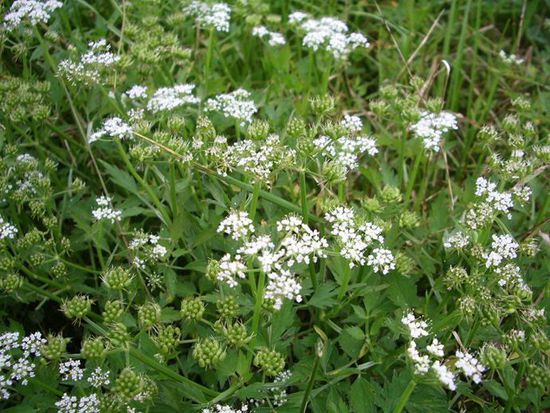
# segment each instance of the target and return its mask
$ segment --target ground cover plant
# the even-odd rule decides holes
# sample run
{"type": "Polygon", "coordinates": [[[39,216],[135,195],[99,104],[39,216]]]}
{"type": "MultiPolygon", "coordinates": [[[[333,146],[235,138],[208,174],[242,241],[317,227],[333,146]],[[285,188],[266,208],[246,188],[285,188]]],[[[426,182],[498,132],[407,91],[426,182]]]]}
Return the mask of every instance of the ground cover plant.
{"type": "Polygon", "coordinates": [[[550,331],[548,322],[550,253],[549,141],[550,5],[544,1],[437,0],[413,2],[241,0],[224,3],[165,0],[17,0],[1,4],[0,142],[0,410],[4,412],[448,412],[532,412],[550,410],[550,331]]]}

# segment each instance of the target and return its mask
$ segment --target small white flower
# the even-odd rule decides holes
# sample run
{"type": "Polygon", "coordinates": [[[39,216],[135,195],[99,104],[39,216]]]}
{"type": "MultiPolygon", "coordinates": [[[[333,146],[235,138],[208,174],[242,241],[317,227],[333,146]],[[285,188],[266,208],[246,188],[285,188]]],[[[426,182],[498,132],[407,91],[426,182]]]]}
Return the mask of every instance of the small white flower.
{"type": "Polygon", "coordinates": [[[443,364],[439,361],[434,361],[431,368],[436,374],[441,383],[446,386],[449,390],[454,391],[456,390],[455,377],[453,373],[443,364]]]}
{"type": "Polygon", "coordinates": [[[109,373],[108,371],[104,370],[100,367],[96,367],[94,371],[91,372],[87,380],[90,385],[95,388],[100,388],[103,386],[107,386],[110,384],[109,373]]]}
{"type": "Polygon", "coordinates": [[[0,215],[0,240],[9,239],[14,239],[16,236],[18,232],[17,228],[13,225],[4,221],[4,220],[0,215]]]}
{"type": "Polygon", "coordinates": [[[407,350],[407,353],[410,359],[413,361],[415,369],[415,373],[422,375],[426,374],[429,370],[430,366],[430,358],[426,355],[422,355],[418,352],[416,343],[415,341],[411,341],[407,350]]]}
{"type": "Polygon", "coordinates": [[[63,2],[56,0],[15,0],[11,5],[9,10],[4,17],[5,29],[12,30],[21,24],[27,21],[34,26],[40,23],[47,23],[52,13],[57,9],[63,7],[63,2]]]}
{"type": "Polygon", "coordinates": [[[383,248],[375,248],[372,252],[367,258],[367,265],[371,266],[375,273],[381,272],[385,275],[396,267],[396,263],[395,258],[392,253],[388,250],[383,248]]]}
{"type": "Polygon", "coordinates": [[[84,371],[81,367],[81,363],[80,360],[70,359],[66,361],[59,364],[59,372],[62,376],[62,381],[80,381],[83,377],[84,371]]]}
{"type": "Polygon", "coordinates": [[[134,100],[147,97],[147,87],[139,85],[135,85],[125,92],[125,94],[129,99],[134,100]]]}
{"type": "Polygon", "coordinates": [[[444,348],[443,344],[441,344],[437,338],[434,338],[431,344],[426,347],[427,351],[434,356],[439,357],[443,357],[444,355],[444,348]]]}
{"type": "Polygon", "coordinates": [[[483,373],[486,369],[477,359],[467,352],[463,352],[457,349],[456,353],[457,361],[455,365],[459,369],[461,369],[466,377],[470,377],[477,384],[481,382],[482,377],[483,373]]]}
{"type": "Polygon", "coordinates": [[[231,9],[226,3],[218,3],[210,4],[197,1],[193,1],[183,9],[184,13],[195,17],[198,24],[205,27],[214,29],[219,32],[229,32],[231,9]]]}
{"type": "Polygon", "coordinates": [[[253,100],[249,99],[251,97],[251,93],[243,89],[238,89],[232,92],[224,94],[220,94],[213,98],[208,99],[206,103],[206,111],[221,111],[225,117],[234,119],[238,121],[243,125],[251,122],[253,115],[257,112],[257,108],[253,100]]]}
{"type": "Polygon", "coordinates": [[[43,338],[40,332],[36,332],[26,337],[22,340],[21,347],[23,350],[26,357],[30,356],[28,355],[40,356],[41,347],[47,343],[46,339],[43,338]]]}
{"type": "Polygon", "coordinates": [[[505,63],[509,65],[520,65],[524,63],[525,61],[524,59],[517,56],[518,55],[512,54],[508,55],[504,50],[500,50],[499,55],[500,59],[505,63]]]}
{"type": "Polygon", "coordinates": [[[401,320],[402,324],[406,326],[409,330],[410,336],[414,339],[427,336],[428,334],[428,324],[421,318],[416,318],[411,311],[403,316],[401,320]]]}
{"type": "Polygon", "coordinates": [[[231,236],[234,240],[238,240],[244,238],[253,233],[254,233],[255,229],[252,220],[248,217],[248,213],[245,211],[232,211],[219,225],[217,231],[220,233],[225,233],[231,236]]]}
{"type": "Polygon", "coordinates": [[[121,119],[117,117],[112,117],[104,121],[103,126],[95,132],[89,136],[88,141],[90,144],[96,141],[105,136],[114,137],[120,139],[133,139],[133,129],[126,123],[121,119]]]}
{"type": "Polygon", "coordinates": [[[28,378],[31,378],[35,376],[35,364],[30,362],[27,358],[21,357],[13,364],[10,378],[11,380],[20,382],[21,385],[28,385],[28,378]]]}
{"type": "Polygon", "coordinates": [[[178,84],[172,87],[164,87],[157,90],[153,95],[147,104],[147,109],[153,113],[157,113],[163,111],[169,111],[187,104],[197,104],[200,100],[192,94],[195,87],[195,84],[178,84]]]}
{"type": "Polygon", "coordinates": [[[270,46],[283,46],[286,42],[284,37],[281,33],[269,31],[265,26],[257,26],[252,29],[252,36],[258,37],[262,39],[266,39],[270,46]]]}
{"type": "Polygon", "coordinates": [[[426,149],[437,152],[439,151],[439,145],[443,134],[449,131],[458,129],[457,119],[455,115],[449,112],[432,113],[425,111],[421,113],[421,119],[410,127],[415,135],[422,139],[426,149]]]}
{"type": "Polygon", "coordinates": [[[105,196],[101,196],[95,199],[98,206],[92,213],[96,221],[107,220],[113,223],[117,221],[121,221],[122,217],[122,211],[113,208],[111,202],[111,198],[105,196]]]}

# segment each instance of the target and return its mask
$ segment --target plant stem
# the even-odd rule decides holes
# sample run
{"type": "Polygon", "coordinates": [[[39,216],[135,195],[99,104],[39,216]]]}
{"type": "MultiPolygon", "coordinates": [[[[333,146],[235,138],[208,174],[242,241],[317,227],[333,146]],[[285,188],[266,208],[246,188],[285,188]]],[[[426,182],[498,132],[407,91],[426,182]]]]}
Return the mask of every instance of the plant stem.
{"type": "Polygon", "coordinates": [[[316,356],[312,369],[311,373],[302,401],[301,405],[300,410],[301,413],[305,413],[307,408],[313,386],[319,363],[320,357],[316,356]]]}
{"type": "Polygon", "coordinates": [[[401,413],[405,407],[405,406],[409,399],[416,385],[414,378],[412,378],[409,382],[409,383],[405,389],[399,400],[397,405],[393,411],[393,413],[401,413]]]}

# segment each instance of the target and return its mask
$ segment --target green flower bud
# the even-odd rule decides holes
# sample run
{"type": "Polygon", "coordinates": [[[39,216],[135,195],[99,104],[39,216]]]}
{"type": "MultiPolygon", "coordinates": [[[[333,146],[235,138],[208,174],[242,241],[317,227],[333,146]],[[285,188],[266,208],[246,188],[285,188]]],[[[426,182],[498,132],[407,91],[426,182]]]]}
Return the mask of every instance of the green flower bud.
{"type": "Polygon", "coordinates": [[[239,307],[234,296],[229,296],[225,298],[217,301],[216,304],[217,310],[219,314],[221,319],[230,319],[236,317],[239,311],[239,307]]]}
{"type": "Polygon", "coordinates": [[[306,128],[306,124],[304,120],[300,118],[296,118],[294,117],[290,119],[290,120],[287,127],[287,133],[291,138],[298,139],[303,137],[308,134],[307,133],[306,128]]]}
{"type": "Polygon", "coordinates": [[[545,392],[549,385],[550,381],[550,369],[546,367],[534,365],[528,367],[527,381],[529,384],[538,388],[543,392],[545,392]]]}
{"type": "Polygon", "coordinates": [[[372,112],[374,112],[377,116],[382,117],[386,116],[389,112],[390,111],[390,107],[386,101],[379,99],[370,101],[369,106],[372,112]]]}
{"type": "Polygon", "coordinates": [[[200,116],[197,120],[196,127],[196,133],[199,138],[205,141],[212,141],[216,138],[217,133],[211,121],[208,117],[204,116],[200,116]]]}
{"type": "Polygon", "coordinates": [[[55,278],[59,279],[60,278],[64,278],[68,275],[68,271],[66,266],[63,262],[58,262],[51,268],[51,272],[55,278]]]}
{"type": "Polygon", "coordinates": [[[497,130],[494,126],[490,125],[484,125],[479,131],[477,135],[478,139],[483,142],[490,143],[496,142],[499,138],[499,134],[497,130]]]}
{"type": "Polygon", "coordinates": [[[41,353],[42,357],[48,360],[52,361],[56,361],[61,359],[66,353],[66,347],[70,339],[64,337],[60,335],[48,335],[47,343],[41,347],[41,353]]]}
{"type": "Polygon", "coordinates": [[[380,200],[384,203],[389,204],[400,203],[402,200],[402,196],[400,192],[399,188],[388,185],[385,185],[380,194],[380,200]]]}
{"type": "Polygon", "coordinates": [[[444,105],[444,100],[439,97],[435,97],[437,98],[432,98],[428,99],[426,103],[426,107],[429,111],[434,113],[438,113],[442,110],[444,105]]]}
{"type": "Polygon", "coordinates": [[[173,115],[168,119],[167,126],[171,133],[178,134],[185,130],[185,120],[183,116],[179,115],[173,115]]]}
{"type": "Polygon", "coordinates": [[[476,311],[477,305],[476,306],[476,301],[473,297],[469,296],[464,296],[458,299],[458,307],[461,313],[462,313],[464,317],[469,317],[473,316],[476,311]]]}
{"type": "Polygon", "coordinates": [[[162,325],[158,327],[156,334],[152,339],[163,355],[167,355],[174,352],[177,347],[181,341],[181,332],[179,328],[172,325],[166,326],[162,325]]]}
{"type": "Polygon", "coordinates": [[[234,323],[222,328],[224,336],[229,343],[231,345],[238,348],[244,346],[252,337],[248,335],[246,327],[242,323],[236,322],[234,323]]]}
{"type": "Polygon", "coordinates": [[[213,338],[206,338],[198,341],[195,345],[193,349],[192,355],[194,359],[198,362],[199,366],[203,368],[209,368],[213,366],[225,358],[225,352],[220,343],[220,342],[213,338]]]}
{"type": "Polygon", "coordinates": [[[544,331],[540,330],[532,333],[529,339],[533,346],[542,352],[546,352],[550,350],[550,340],[546,335],[544,331]]]}
{"type": "Polygon", "coordinates": [[[258,367],[266,375],[272,377],[276,376],[284,370],[285,364],[284,358],[282,354],[276,351],[265,348],[259,351],[256,355],[254,359],[254,365],[258,367]]]}
{"type": "Polygon", "coordinates": [[[86,316],[91,310],[92,300],[88,297],[84,295],[78,295],[62,303],[61,309],[67,318],[79,320],[86,316]]]}
{"type": "Polygon", "coordinates": [[[457,289],[465,283],[468,279],[468,273],[464,268],[460,267],[450,267],[443,279],[444,283],[447,287],[448,290],[457,289]]]}
{"type": "Polygon", "coordinates": [[[24,280],[24,278],[19,275],[15,273],[7,273],[0,281],[0,289],[9,294],[10,294],[22,287],[24,280]]]}
{"type": "Polygon", "coordinates": [[[270,129],[270,125],[267,121],[261,120],[254,120],[248,128],[247,133],[250,139],[255,140],[265,140],[269,134],[270,129]]]}
{"type": "Polygon", "coordinates": [[[87,360],[92,359],[101,359],[105,354],[105,346],[104,341],[102,337],[97,337],[95,338],[89,338],[84,340],[82,344],[81,351],[81,356],[87,360]]]}
{"type": "Polygon", "coordinates": [[[201,320],[205,310],[205,307],[200,297],[193,297],[195,298],[189,297],[191,298],[186,298],[182,300],[180,313],[183,319],[190,321],[196,321],[201,320]]]}
{"type": "Polygon", "coordinates": [[[399,217],[399,226],[402,228],[406,228],[410,229],[418,226],[419,224],[419,219],[418,215],[414,212],[412,211],[404,210],[399,217]]]}
{"type": "Polygon", "coordinates": [[[498,347],[493,344],[487,344],[482,348],[481,355],[481,359],[482,363],[486,365],[490,368],[494,370],[501,369],[505,366],[507,359],[507,354],[503,349],[498,347]]]}
{"type": "Polygon", "coordinates": [[[218,276],[220,269],[219,261],[212,259],[210,260],[209,260],[207,265],[205,274],[208,279],[213,282],[216,283],[218,279],[218,276]]]}
{"type": "Polygon", "coordinates": [[[335,106],[335,101],[333,97],[329,95],[322,95],[320,96],[313,97],[309,99],[309,102],[311,110],[315,115],[322,116],[327,114],[333,111],[335,106]]]}
{"type": "Polygon", "coordinates": [[[108,330],[107,335],[113,346],[114,347],[119,347],[126,348],[129,344],[130,340],[130,336],[125,325],[121,323],[115,323],[110,325],[108,330]]]}
{"type": "Polygon", "coordinates": [[[408,275],[413,273],[416,267],[416,265],[413,259],[405,254],[400,252],[398,252],[396,258],[396,265],[397,269],[401,274],[408,275]]]}
{"type": "Polygon", "coordinates": [[[383,208],[379,201],[377,197],[372,197],[374,198],[366,198],[362,201],[362,205],[364,209],[368,212],[375,214],[382,212],[383,208]]]}
{"type": "Polygon", "coordinates": [[[509,332],[502,337],[503,341],[511,350],[518,351],[518,350],[520,346],[525,340],[525,332],[522,330],[518,330],[512,329],[514,330],[507,331],[509,332]]]}
{"type": "Polygon", "coordinates": [[[143,388],[143,384],[141,376],[132,370],[132,369],[128,367],[123,369],[115,381],[112,391],[116,396],[119,399],[123,401],[131,401],[141,392],[143,388]]]}
{"type": "Polygon", "coordinates": [[[520,253],[528,257],[533,257],[538,253],[539,249],[539,245],[536,239],[532,238],[528,238],[520,244],[520,253]]]}
{"type": "Polygon", "coordinates": [[[122,315],[124,311],[124,304],[120,301],[109,301],[105,303],[104,310],[102,314],[103,319],[107,323],[111,323],[117,321],[122,315]]]}
{"type": "Polygon", "coordinates": [[[379,92],[381,97],[386,100],[391,101],[392,101],[398,96],[399,92],[397,88],[393,85],[385,85],[381,87],[379,92]]]}
{"type": "Polygon", "coordinates": [[[161,310],[160,306],[156,303],[152,302],[148,302],[143,305],[138,307],[138,321],[141,327],[148,329],[152,327],[156,324],[160,322],[161,314],[161,310]]]}
{"type": "Polygon", "coordinates": [[[133,276],[128,269],[118,266],[116,267],[112,267],[105,271],[101,277],[102,281],[107,288],[115,290],[122,290],[129,286],[133,278],[133,276]]]}

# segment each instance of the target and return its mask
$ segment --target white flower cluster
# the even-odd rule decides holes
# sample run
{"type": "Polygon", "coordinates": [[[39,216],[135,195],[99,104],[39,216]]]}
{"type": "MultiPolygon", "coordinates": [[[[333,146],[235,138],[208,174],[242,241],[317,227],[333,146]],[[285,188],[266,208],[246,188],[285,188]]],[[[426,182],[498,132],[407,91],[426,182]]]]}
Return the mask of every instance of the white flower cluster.
{"type": "Polygon", "coordinates": [[[60,74],[71,82],[76,83],[80,82],[89,83],[99,83],[101,79],[101,75],[108,69],[116,65],[119,61],[121,57],[111,52],[111,47],[104,38],[98,41],[88,43],[89,50],[81,56],[79,61],[75,61],[67,59],[60,62],[58,68],[60,74]]]}
{"type": "Polygon", "coordinates": [[[327,213],[324,218],[331,224],[330,233],[337,238],[340,245],[340,253],[345,259],[349,260],[349,265],[351,269],[356,265],[367,265],[371,267],[375,273],[380,272],[385,275],[395,268],[395,258],[389,250],[382,248],[384,241],[382,234],[382,228],[369,222],[361,224],[357,224],[355,214],[351,208],[340,206],[327,213]],[[366,258],[365,255],[368,249],[377,245],[366,258]]]}
{"type": "Polygon", "coordinates": [[[80,360],[72,359],[59,363],[59,373],[63,381],[78,381],[82,380],[84,374],[84,370],[82,369],[80,360]]]}
{"type": "Polygon", "coordinates": [[[134,85],[123,94],[128,98],[132,100],[141,99],[143,99],[147,97],[147,92],[148,88],[146,86],[138,85],[134,85]]]}
{"type": "Polygon", "coordinates": [[[114,137],[120,139],[133,139],[133,129],[126,123],[118,117],[112,117],[105,120],[102,127],[93,133],[89,136],[88,141],[90,144],[100,139],[105,136],[114,137]]]}
{"type": "Polygon", "coordinates": [[[423,140],[424,147],[428,150],[438,152],[440,148],[440,143],[443,135],[449,131],[458,129],[457,119],[455,115],[449,112],[431,113],[432,112],[422,111],[420,120],[411,126],[411,130],[415,135],[423,140]]]}
{"type": "Polygon", "coordinates": [[[222,112],[225,117],[234,119],[238,121],[243,125],[251,122],[253,116],[258,110],[253,100],[249,99],[251,97],[251,93],[241,88],[232,92],[224,94],[220,94],[213,98],[208,99],[206,103],[206,111],[217,111],[222,112]]]}
{"type": "Polygon", "coordinates": [[[112,208],[111,198],[106,196],[101,196],[95,199],[98,206],[92,213],[96,221],[107,220],[111,221],[112,224],[116,221],[121,221],[122,217],[122,211],[112,208]]]}
{"type": "MultiPolygon", "coordinates": [[[[414,365],[415,374],[424,375],[431,370],[443,385],[452,391],[456,391],[456,378],[457,374],[448,367],[442,359],[445,355],[444,346],[437,338],[433,338],[430,344],[425,345],[426,354],[422,354],[418,348],[417,340],[430,335],[428,331],[428,324],[424,319],[415,316],[412,312],[409,312],[402,317],[401,322],[408,330],[411,339],[407,351],[407,355],[414,365]]],[[[477,384],[481,382],[483,373],[486,369],[478,360],[466,351],[464,352],[457,350],[455,355],[457,359],[455,364],[455,368],[460,369],[467,378],[471,378],[477,384]]]]}
{"type": "Polygon", "coordinates": [[[96,367],[90,374],[87,381],[92,387],[97,388],[101,388],[102,386],[106,386],[110,384],[109,371],[104,370],[100,367],[96,367]]]}
{"type": "Polygon", "coordinates": [[[220,162],[227,167],[240,169],[253,175],[255,179],[268,183],[273,168],[284,159],[295,156],[295,150],[282,145],[279,136],[275,134],[270,134],[265,141],[247,140],[238,141],[227,147],[225,151],[218,157],[220,162]]]}
{"type": "Polygon", "coordinates": [[[213,29],[219,32],[229,32],[231,9],[226,3],[218,3],[210,4],[199,1],[193,1],[183,9],[184,13],[195,17],[197,23],[202,26],[213,29]]]}
{"type": "Polygon", "coordinates": [[[217,404],[213,406],[202,410],[201,413],[247,413],[250,411],[248,406],[247,405],[243,405],[239,408],[233,408],[228,405],[225,405],[217,404]]]}
{"type": "MultiPolygon", "coordinates": [[[[493,233],[492,237],[491,250],[484,255],[486,262],[485,264],[487,268],[493,267],[497,267],[504,261],[508,260],[512,260],[517,257],[517,252],[519,248],[519,245],[512,236],[508,234],[500,235],[494,235],[493,233]]],[[[501,271],[497,268],[496,272],[501,271]]]]}
{"type": "MultiPolygon", "coordinates": [[[[275,309],[280,309],[285,299],[301,302],[301,286],[291,268],[296,264],[308,264],[326,256],[324,251],[328,246],[327,240],[320,236],[319,232],[304,224],[301,218],[293,215],[289,215],[278,221],[276,227],[279,241],[277,246],[271,236],[265,235],[252,237],[241,246],[233,257],[229,254],[224,255],[219,263],[218,280],[227,284],[231,287],[237,286],[237,278],[245,279],[247,267],[245,263],[255,257],[261,269],[267,276],[267,283],[264,295],[265,299],[270,301],[275,309]]],[[[235,239],[243,239],[256,231],[246,213],[233,213],[221,223],[217,231],[227,233],[235,239]]]]}
{"type": "Polygon", "coordinates": [[[359,166],[359,157],[366,153],[370,156],[375,156],[378,152],[375,140],[369,136],[360,136],[356,135],[362,130],[363,125],[361,119],[357,116],[352,116],[346,115],[340,124],[347,134],[339,137],[338,139],[334,140],[327,136],[322,135],[315,139],[313,143],[315,147],[319,149],[322,154],[331,158],[347,172],[359,166]]]}
{"type": "Polygon", "coordinates": [[[96,394],[93,394],[86,396],[79,397],[75,396],[69,396],[68,394],[64,393],[61,399],[55,403],[58,413],[100,413],[101,409],[101,404],[100,400],[96,394]]]}
{"type": "Polygon", "coordinates": [[[6,29],[13,30],[21,24],[27,21],[33,26],[39,23],[47,23],[52,13],[57,9],[63,6],[62,2],[57,0],[16,0],[12,3],[8,12],[4,17],[4,25],[6,29]]]}
{"type": "Polygon", "coordinates": [[[10,239],[14,239],[16,236],[18,232],[17,228],[13,225],[7,222],[0,216],[0,242],[1,240],[10,239]]]}
{"type": "Polygon", "coordinates": [[[146,263],[151,263],[153,264],[162,259],[167,255],[167,248],[159,243],[160,239],[160,236],[141,232],[136,235],[130,242],[128,247],[135,255],[132,261],[135,266],[140,269],[145,269],[146,263]]]}
{"type": "Polygon", "coordinates": [[[505,63],[509,65],[519,65],[524,64],[525,60],[514,54],[510,54],[508,55],[504,50],[500,50],[499,54],[499,58],[505,63]]]}
{"type": "Polygon", "coordinates": [[[457,361],[455,367],[461,369],[465,376],[471,378],[477,384],[481,383],[483,373],[486,369],[477,359],[467,352],[463,352],[457,349],[456,353],[457,361]]]}
{"type": "Polygon", "coordinates": [[[178,84],[172,87],[165,87],[158,89],[147,103],[147,109],[153,113],[172,110],[183,105],[190,104],[197,104],[201,100],[193,95],[193,91],[195,88],[195,84],[178,84]]]}
{"type": "Polygon", "coordinates": [[[370,45],[366,37],[362,34],[358,32],[349,33],[347,25],[342,21],[332,17],[323,17],[319,19],[315,19],[302,12],[293,12],[289,17],[289,23],[297,26],[304,34],[302,41],[302,45],[315,51],[322,49],[327,51],[336,59],[342,59],[348,56],[350,52],[359,47],[368,48],[370,45]]]}
{"type": "Polygon", "coordinates": [[[465,233],[461,231],[455,231],[454,233],[450,234],[443,239],[443,245],[445,249],[449,249],[460,250],[465,248],[469,245],[470,241],[470,237],[465,233]]]}
{"type": "Polygon", "coordinates": [[[217,231],[221,233],[225,233],[231,236],[234,240],[238,240],[243,239],[247,237],[255,231],[254,225],[252,220],[248,217],[248,213],[245,211],[232,211],[219,225],[217,231]]]}
{"type": "Polygon", "coordinates": [[[252,35],[259,38],[267,40],[268,44],[273,47],[276,46],[281,46],[286,44],[285,38],[281,33],[270,31],[264,26],[259,26],[253,27],[252,31],[252,35]]]}
{"type": "Polygon", "coordinates": [[[41,333],[37,332],[22,338],[19,332],[5,332],[0,335],[0,400],[7,400],[10,396],[10,388],[19,382],[20,385],[27,386],[29,378],[35,377],[35,371],[36,365],[30,357],[39,357],[41,348],[46,342],[41,333]]]}

